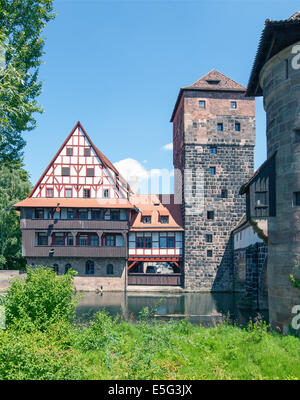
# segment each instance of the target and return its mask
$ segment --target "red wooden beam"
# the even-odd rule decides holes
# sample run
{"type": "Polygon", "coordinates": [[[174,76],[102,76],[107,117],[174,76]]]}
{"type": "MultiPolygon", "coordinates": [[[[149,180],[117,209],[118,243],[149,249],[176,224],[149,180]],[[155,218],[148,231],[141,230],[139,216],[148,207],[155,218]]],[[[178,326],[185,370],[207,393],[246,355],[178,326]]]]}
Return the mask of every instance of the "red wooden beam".
{"type": "Polygon", "coordinates": [[[131,263],[127,268],[127,270],[131,269],[136,263],[138,261],[135,261],[131,263]]]}

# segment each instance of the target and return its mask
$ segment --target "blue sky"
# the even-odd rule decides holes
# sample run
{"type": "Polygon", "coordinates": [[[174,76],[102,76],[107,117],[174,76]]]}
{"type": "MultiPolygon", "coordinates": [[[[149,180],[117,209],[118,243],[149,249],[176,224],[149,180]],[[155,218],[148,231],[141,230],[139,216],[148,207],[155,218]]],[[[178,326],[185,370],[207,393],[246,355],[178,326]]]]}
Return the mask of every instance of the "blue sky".
{"type": "MultiPolygon", "coordinates": [[[[172,141],[172,125],[169,121],[180,87],[191,84],[212,69],[217,69],[243,85],[247,85],[265,19],[281,20],[287,18],[299,9],[299,2],[293,1],[242,0],[238,1],[197,1],[157,0],[153,1],[56,0],[54,4],[57,11],[57,18],[48,24],[44,32],[46,40],[44,62],[40,70],[40,78],[43,82],[43,94],[38,98],[46,113],[37,116],[38,128],[26,134],[25,165],[31,176],[32,183],[35,183],[77,121],[80,120],[97,147],[114,163],[130,158],[132,167],[140,168],[140,174],[155,169],[172,169],[172,151],[164,150],[163,146],[172,141]]],[[[256,106],[257,143],[255,153],[255,165],[256,169],[266,158],[265,116],[261,98],[257,98],[256,106]]]]}

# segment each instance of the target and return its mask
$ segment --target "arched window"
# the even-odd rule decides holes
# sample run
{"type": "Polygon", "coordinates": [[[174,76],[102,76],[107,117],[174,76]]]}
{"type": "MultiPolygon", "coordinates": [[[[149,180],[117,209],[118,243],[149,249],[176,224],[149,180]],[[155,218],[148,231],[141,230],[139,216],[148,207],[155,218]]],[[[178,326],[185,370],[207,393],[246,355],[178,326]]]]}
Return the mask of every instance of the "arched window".
{"type": "Polygon", "coordinates": [[[72,268],[71,263],[70,265],[69,263],[65,265],[65,273],[67,273],[69,269],[71,269],[72,268]]]}
{"type": "Polygon", "coordinates": [[[59,272],[59,268],[58,264],[55,264],[52,266],[54,271],[57,273],[59,272]]]}
{"type": "Polygon", "coordinates": [[[86,262],[85,273],[88,275],[93,275],[94,273],[94,262],[89,260],[86,262]]]}
{"type": "Polygon", "coordinates": [[[107,267],[107,275],[113,275],[114,273],[114,269],[113,271],[114,268],[112,264],[108,264],[107,267]]]}

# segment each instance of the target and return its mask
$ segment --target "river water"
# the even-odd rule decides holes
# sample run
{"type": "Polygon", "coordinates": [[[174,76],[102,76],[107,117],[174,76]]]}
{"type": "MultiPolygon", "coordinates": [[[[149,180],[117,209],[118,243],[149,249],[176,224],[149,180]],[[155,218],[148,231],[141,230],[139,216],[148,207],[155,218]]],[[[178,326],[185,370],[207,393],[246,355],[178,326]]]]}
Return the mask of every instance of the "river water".
{"type": "MultiPolygon", "coordinates": [[[[255,319],[258,313],[239,309],[237,303],[241,295],[236,293],[175,293],[153,292],[149,293],[129,292],[106,292],[102,293],[86,292],[81,294],[82,297],[77,307],[76,313],[79,321],[87,321],[92,318],[93,314],[98,311],[105,309],[110,315],[115,316],[119,315],[127,321],[135,323],[141,310],[146,306],[156,309],[155,314],[155,318],[162,320],[177,319],[186,319],[195,324],[201,324],[205,326],[210,326],[225,321],[229,316],[231,321],[242,326],[246,326],[250,319],[255,319]]],[[[268,322],[268,313],[260,310],[259,315],[268,322]]]]}

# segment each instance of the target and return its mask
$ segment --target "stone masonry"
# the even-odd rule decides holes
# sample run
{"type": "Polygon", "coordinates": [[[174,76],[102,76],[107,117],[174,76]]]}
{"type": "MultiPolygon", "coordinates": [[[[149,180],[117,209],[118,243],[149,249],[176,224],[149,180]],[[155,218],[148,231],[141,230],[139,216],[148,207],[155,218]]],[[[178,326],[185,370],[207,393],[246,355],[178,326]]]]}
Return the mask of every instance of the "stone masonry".
{"type": "Polygon", "coordinates": [[[27,264],[30,266],[37,266],[42,265],[53,266],[54,264],[58,265],[58,274],[63,274],[65,271],[65,267],[68,263],[78,274],[74,280],[76,290],[87,291],[125,291],[126,269],[126,260],[121,258],[89,258],[89,259],[77,257],[70,257],[66,258],[62,257],[50,258],[39,258],[35,257],[33,258],[27,258],[27,264]],[[85,275],[85,264],[89,260],[94,262],[94,275],[85,275]],[[107,265],[113,265],[113,274],[107,274],[107,265]]]}
{"type": "Polygon", "coordinates": [[[184,199],[182,208],[185,232],[184,237],[184,261],[185,289],[205,291],[231,291],[233,280],[233,251],[231,231],[245,212],[245,200],[238,194],[241,184],[252,175],[254,167],[255,121],[255,107],[253,98],[245,97],[245,88],[217,71],[212,71],[192,86],[182,89],[173,114],[174,167],[182,171],[183,177],[182,194],[184,199]],[[239,130],[235,129],[238,123],[239,130]],[[231,107],[234,101],[235,107],[231,107]]]}

